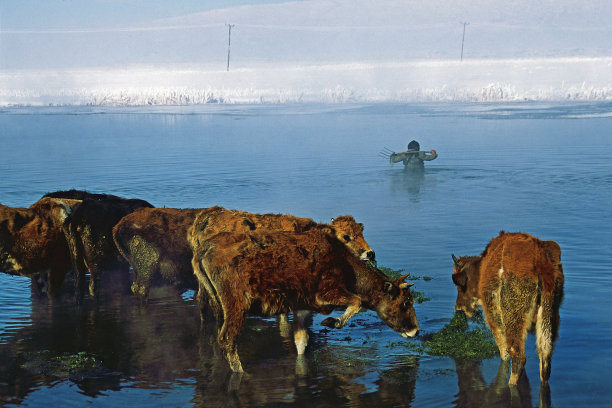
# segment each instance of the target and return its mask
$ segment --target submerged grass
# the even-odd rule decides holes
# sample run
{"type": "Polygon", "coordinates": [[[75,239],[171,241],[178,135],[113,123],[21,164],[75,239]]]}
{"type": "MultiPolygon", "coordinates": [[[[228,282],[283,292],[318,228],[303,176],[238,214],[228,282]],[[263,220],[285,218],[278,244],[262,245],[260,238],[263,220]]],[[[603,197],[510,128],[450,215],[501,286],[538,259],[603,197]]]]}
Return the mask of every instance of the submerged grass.
{"type": "Polygon", "coordinates": [[[470,319],[461,311],[457,311],[449,322],[438,332],[426,337],[423,343],[423,350],[428,354],[438,356],[447,356],[460,359],[483,359],[493,357],[499,353],[492,334],[486,325],[482,312],[479,312],[470,319]]]}
{"type": "Polygon", "coordinates": [[[75,354],[65,353],[56,354],[48,350],[42,350],[42,351],[26,353],[24,355],[26,361],[20,366],[24,369],[35,375],[42,375],[63,378],[68,378],[72,380],[79,380],[107,375],[109,371],[104,368],[102,362],[92,355],[85,352],[79,352],[75,354]]]}
{"type": "Polygon", "coordinates": [[[419,340],[404,342],[392,342],[386,347],[394,347],[401,346],[414,352],[436,356],[444,356],[462,360],[480,360],[498,356],[499,352],[492,334],[486,324],[482,311],[476,312],[470,320],[462,311],[457,311],[447,324],[437,332],[423,334],[419,340]]]}
{"type": "MultiPolygon", "coordinates": [[[[437,356],[446,356],[459,359],[484,359],[496,356],[499,352],[493,337],[485,322],[482,311],[477,311],[470,320],[463,312],[457,311],[446,325],[437,332],[421,335],[421,342],[415,341],[392,343],[388,347],[394,347],[400,345],[416,352],[437,356]]],[[[391,279],[397,278],[404,273],[404,269],[395,269],[384,267],[378,268],[391,279]]],[[[431,299],[424,296],[424,291],[412,291],[415,302],[420,304],[431,299]]],[[[406,279],[413,281],[418,280],[429,281],[433,278],[427,277],[410,276],[406,279]]]]}

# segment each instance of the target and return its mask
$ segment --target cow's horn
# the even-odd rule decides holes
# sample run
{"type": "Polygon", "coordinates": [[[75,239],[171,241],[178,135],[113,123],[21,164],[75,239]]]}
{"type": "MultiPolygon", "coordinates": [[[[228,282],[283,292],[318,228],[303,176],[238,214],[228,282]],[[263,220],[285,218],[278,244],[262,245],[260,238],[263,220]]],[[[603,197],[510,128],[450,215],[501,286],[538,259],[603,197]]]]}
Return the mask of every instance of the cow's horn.
{"type": "Polygon", "coordinates": [[[401,275],[398,279],[397,277],[397,281],[401,282],[405,280],[409,275],[410,277],[410,273],[405,273],[407,274],[401,275]]]}

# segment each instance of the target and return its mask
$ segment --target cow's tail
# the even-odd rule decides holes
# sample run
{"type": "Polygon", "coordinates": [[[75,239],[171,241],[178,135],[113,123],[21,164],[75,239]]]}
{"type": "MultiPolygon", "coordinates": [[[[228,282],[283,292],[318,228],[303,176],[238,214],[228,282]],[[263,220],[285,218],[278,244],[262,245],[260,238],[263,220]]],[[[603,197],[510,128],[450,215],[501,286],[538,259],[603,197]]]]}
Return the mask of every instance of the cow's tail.
{"type": "Polygon", "coordinates": [[[536,328],[536,339],[537,349],[540,361],[540,378],[543,384],[547,383],[551,372],[551,361],[553,352],[554,342],[558,336],[560,323],[559,310],[563,295],[563,279],[556,279],[553,291],[542,291],[537,315],[536,328]]]}
{"type": "Polygon", "coordinates": [[[113,227],[112,232],[112,237],[116,247],[118,251],[124,259],[128,262],[130,262],[130,260],[128,252],[128,248],[124,245],[124,241],[121,238],[122,231],[121,231],[123,224],[119,222],[113,227]]]}
{"type": "Polygon", "coordinates": [[[201,313],[201,318],[204,322],[205,316],[205,306],[207,303],[211,310],[214,314],[218,324],[220,324],[220,319],[222,315],[222,309],[220,300],[217,292],[206,270],[205,261],[205,254],[213,248],[210,244],[208,245],[203,245],[203,248],[198,249],[194,249],[194,255],[192,259],[192,267],[195,275],[198,281],[199,291],[198,289],[197,298],[201,313]]]}

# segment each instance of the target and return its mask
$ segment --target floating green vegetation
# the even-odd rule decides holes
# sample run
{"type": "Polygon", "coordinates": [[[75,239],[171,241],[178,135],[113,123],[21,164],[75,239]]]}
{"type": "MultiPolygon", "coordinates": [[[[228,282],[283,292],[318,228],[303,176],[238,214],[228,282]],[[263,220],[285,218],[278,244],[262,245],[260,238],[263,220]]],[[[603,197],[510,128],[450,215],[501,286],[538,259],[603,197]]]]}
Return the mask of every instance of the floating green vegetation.
{"type": "Polygon", "coordinates": [[[449,322],[440,331],[429,336],[423,341],[423,351],[430,355],[443,356],[447,356],[460,359],[483,359],[493,357],[499,353],[492,334],[487,326],[481,311],[477,312],[470,320],[462,311],[457,311],[449,322]]]}
{"type": "Polygon", "coordinates": [[[493,357],[500,354],[491,332],[488,328],[481,311],[479,311],[469,320],[462,311],[457,311],[449,322],[439,331],[435,333],[427,333],[421,336],[421,342],[415,341],[392,342],[386,346],[392,348],[400,346],[416,353],[422,353],[437,356],[446,356],[458,359],[463,359],[480,360],[493,357]]]}
{"type": "Polygon", "coordinates": [[[103,368],[101,361],[90,355],[85,352],[79,352],[75,354],[64,353],[59,355],[47,350],[28,353],[24,355],[26,361],[20,366],[24,369],[35,375],[43,375],[63,378],[80,379],[99,376],[105,374],[107,370],[103,368]]]}
{"type": "MultiPolygon", "coordinates": [[[[378,269],[391,279],[395,279],[400,277],[404,271],[403,269],[394,269],[386,267],[379,267],[378,269]]],[[[411,290],[412,295],[414,300],[418,305],[425,302],[431,300],[431,299],[425,296],[423,291],[411,290]]],[[[427,282],[433,279],[430,277],[422,277],[410,275],[406,279],[413,281],[422,279],[422,280],[427,282]]]]}

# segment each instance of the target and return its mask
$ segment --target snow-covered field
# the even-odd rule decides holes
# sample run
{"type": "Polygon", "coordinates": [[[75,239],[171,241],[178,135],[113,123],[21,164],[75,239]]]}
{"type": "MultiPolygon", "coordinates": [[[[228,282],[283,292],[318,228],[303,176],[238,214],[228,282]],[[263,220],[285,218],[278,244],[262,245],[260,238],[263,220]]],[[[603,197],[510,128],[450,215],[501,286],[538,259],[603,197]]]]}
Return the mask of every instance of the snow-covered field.
{"type": "Polygon", "coordinates": [[[54,71],[11,71],[0,73],[0,106],[29,105],[96,105],[117,106],[156,105],[179,105],[213,103],[278,103],[407,102],[452,101],[460,102],[495,101],[523,101],[612,100],[612,58],[550,58],[543,59],[481,60],[451,61],[431,60],[385,63],[353,63],[301,66],[260,64],[250,68],[238,68],[229,72],[203,67],[132,67],[128,69],[89,69],[54,71]]]}
{"type": "Polygon", "coordinates": [[[165,105],[215,103],[255,103],[453,101],[521,101],[612,100],[612,2],[605,0],[582,1],[574,0],[516,0],[509,2],[486,0],[430,0],[307,0],[294,2],[233,7],[123,26],[30,28],[2,26],[0,46],[0,106],[43,105],[165,105]],[[228,29],[226,23],[233,23],[230,71],[226,72],[228,29]],[[463,23],[467,21],[463,62],[460,61],[463,23]]]}

